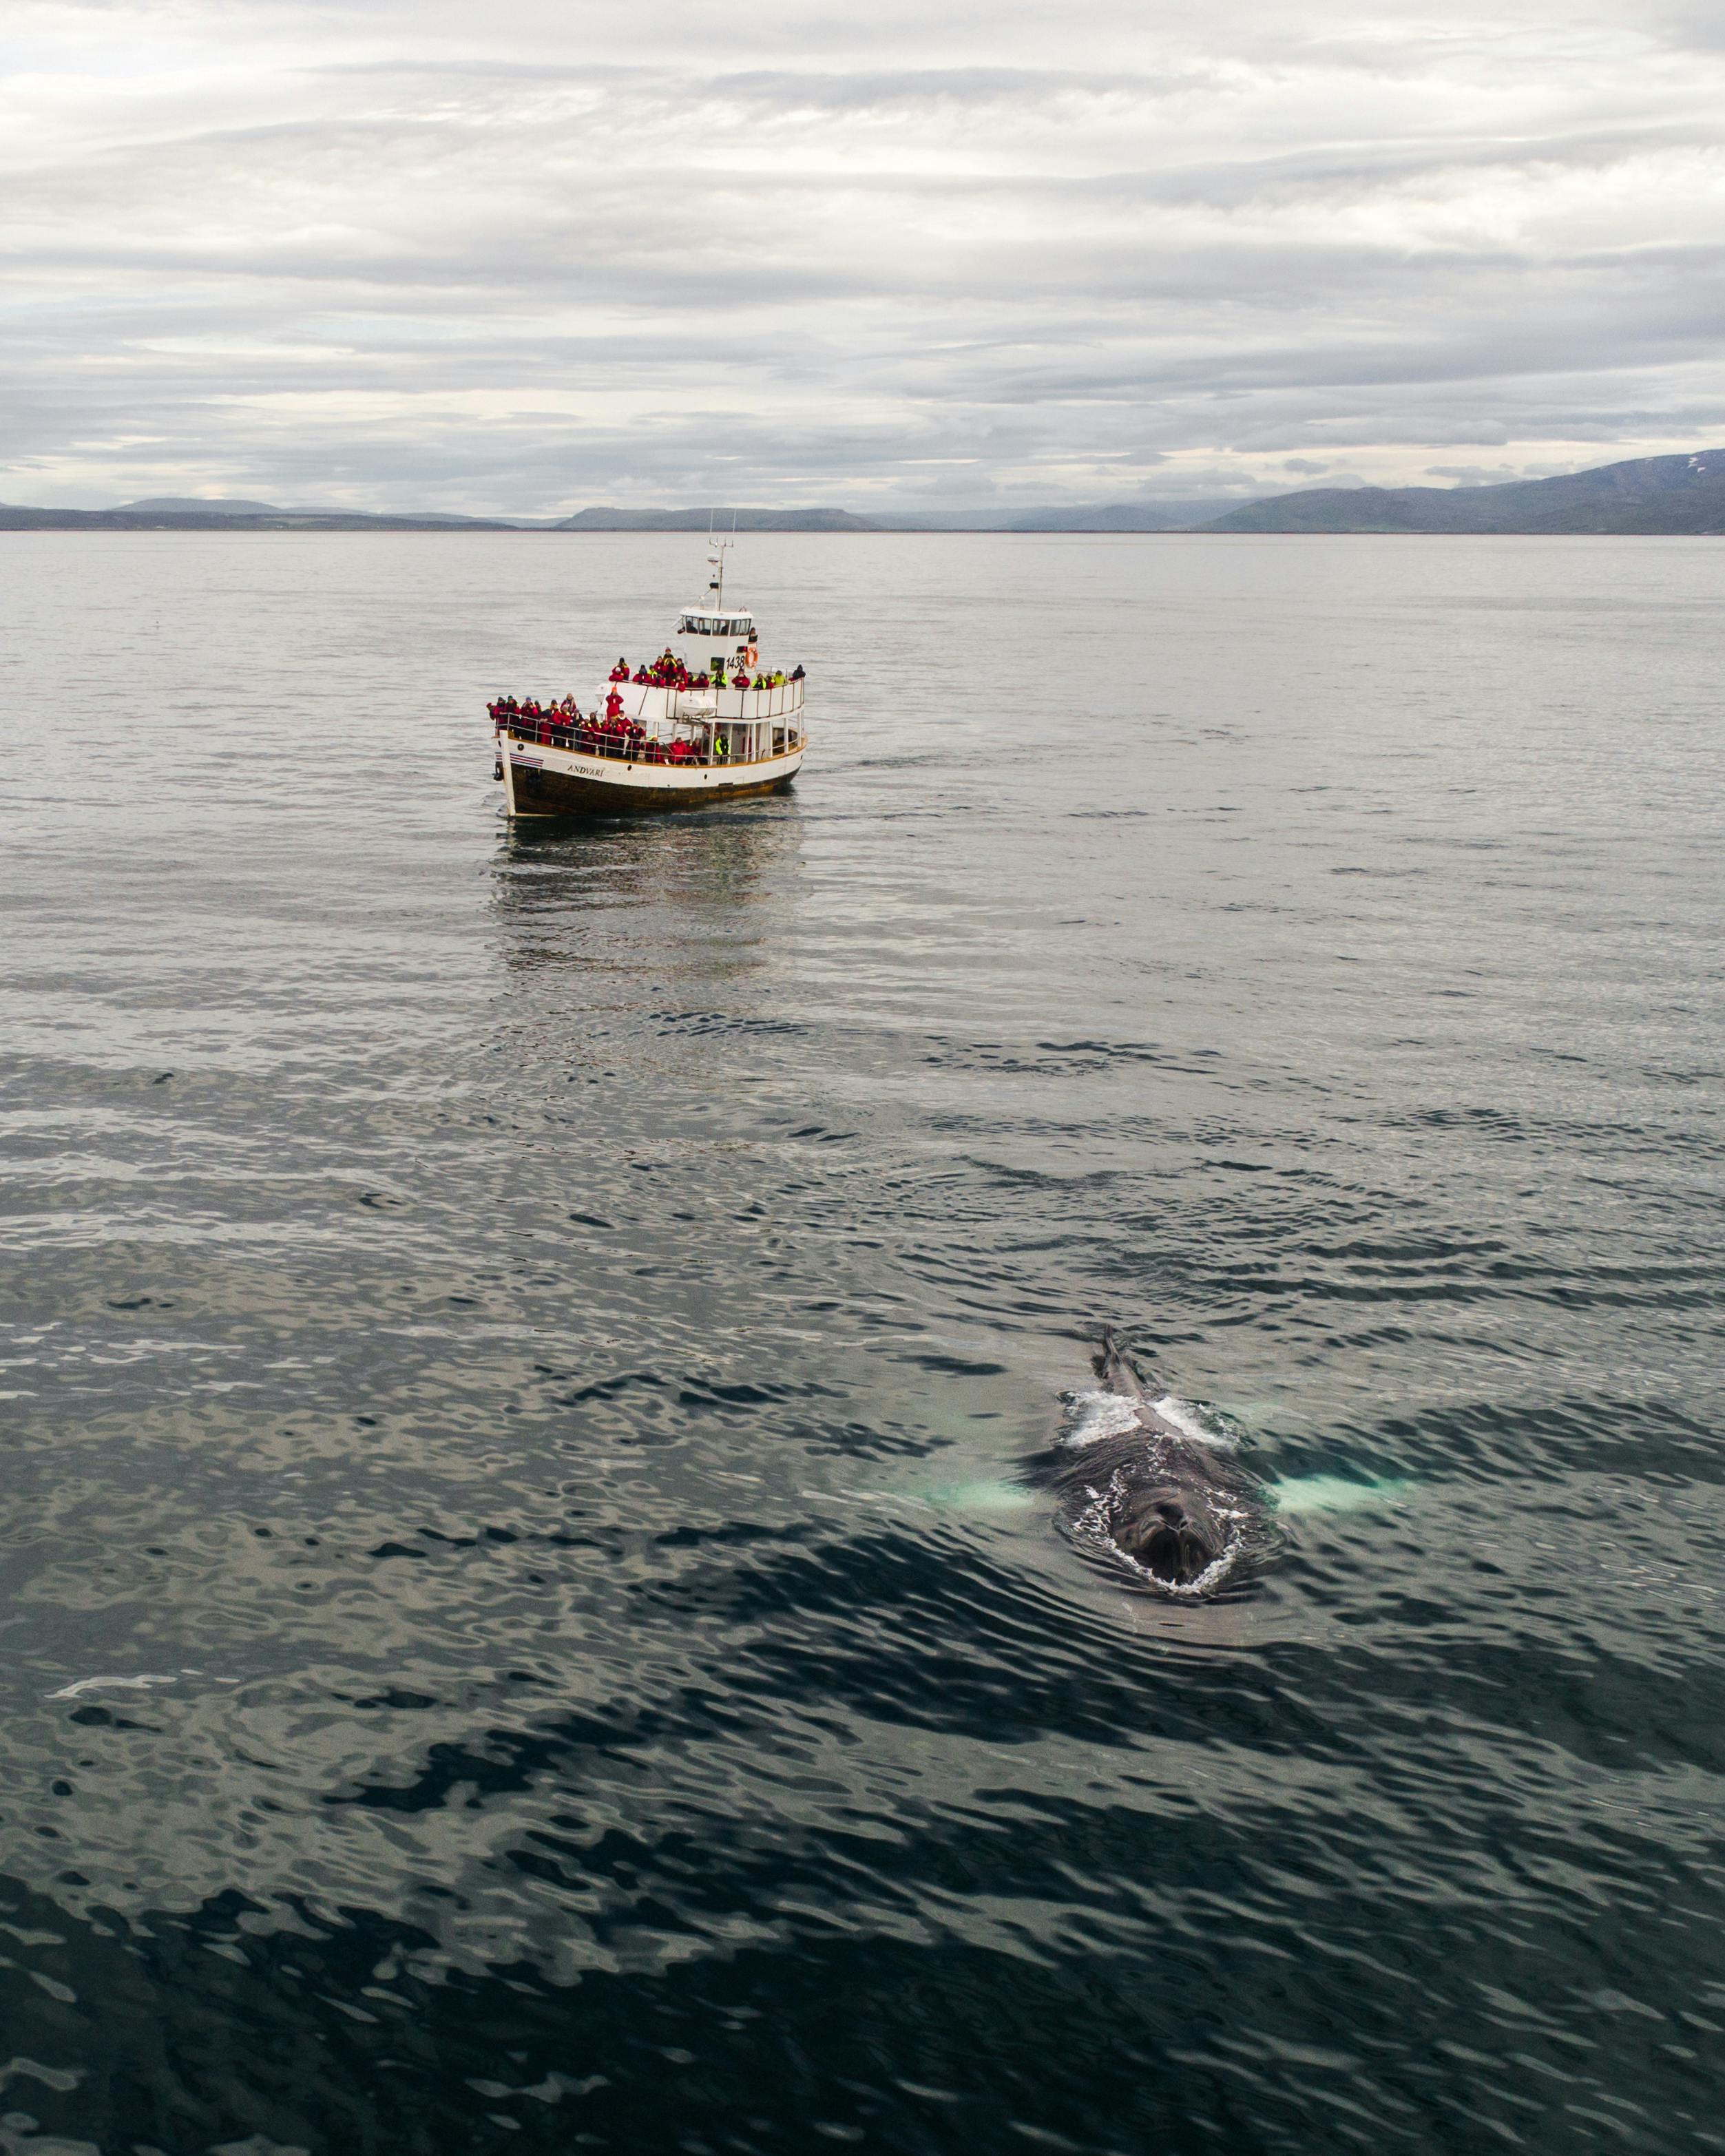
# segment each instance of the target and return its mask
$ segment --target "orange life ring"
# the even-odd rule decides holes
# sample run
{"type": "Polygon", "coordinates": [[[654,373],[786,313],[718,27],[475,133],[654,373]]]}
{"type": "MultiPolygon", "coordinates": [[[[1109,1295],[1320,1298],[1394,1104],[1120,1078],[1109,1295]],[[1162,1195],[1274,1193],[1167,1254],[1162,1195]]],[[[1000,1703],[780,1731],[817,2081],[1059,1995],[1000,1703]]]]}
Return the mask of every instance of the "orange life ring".
{"type": "Polygon", "coordinates": [[[753,669],[758,663],[758,647],[752,644],[745,648],[744,656],[748,665],[753,669]]]}

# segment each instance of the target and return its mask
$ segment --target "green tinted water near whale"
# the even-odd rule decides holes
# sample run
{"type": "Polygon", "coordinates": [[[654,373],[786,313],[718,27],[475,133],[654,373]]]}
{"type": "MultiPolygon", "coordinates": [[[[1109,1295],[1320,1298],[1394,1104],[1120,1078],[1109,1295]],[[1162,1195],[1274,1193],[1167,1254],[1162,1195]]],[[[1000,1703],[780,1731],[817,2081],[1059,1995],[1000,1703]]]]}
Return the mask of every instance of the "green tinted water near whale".
{"type": "Polygon", "coordinates": [[[1416,1486],[1406,1478],[1381,1477],[1363,1481],[1337,1475],[1317,1475],[1295,1478],[1267,1486],[1268,1498],[1280,1517],[1367,1511],[1407,1502],[1416,1486]]]}
{"type": "MultiPolygon", "coordinates": [[[[1415,1486],[1405,1478],[1378,1478],[1367,1482],[1337,1475],[1317,1475],[1265,1483],[1264,1497],[1281,1517],[1353,1512],[1405,1502],[1415,1486]]],[[[940,1508],[964,1512],[1009,1514],[1046,1510],[1045,1502],[1022,1481],[982,1481],[932,1485],[918,1493],[925,1502],[940,1508]]]]}

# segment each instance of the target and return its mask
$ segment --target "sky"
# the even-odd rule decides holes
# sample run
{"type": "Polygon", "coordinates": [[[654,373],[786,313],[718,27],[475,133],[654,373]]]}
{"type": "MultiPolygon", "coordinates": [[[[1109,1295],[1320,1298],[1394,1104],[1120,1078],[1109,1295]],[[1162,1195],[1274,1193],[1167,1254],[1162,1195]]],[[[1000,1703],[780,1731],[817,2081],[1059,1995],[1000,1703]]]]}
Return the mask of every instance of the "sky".
{"type": "Polygon", "coordinates": [[[703,6],[661,0],[8,0],[0,13],[0,501],[88,507],[169,493],[380,509],[552,516],[592,505],[834,505],[869,513],[1239,496],[1329,484],[1476,484],[1725,444],[1725,6],[1639,0],[1409,7],[1397,0],[1164,0],[703,6]]]}

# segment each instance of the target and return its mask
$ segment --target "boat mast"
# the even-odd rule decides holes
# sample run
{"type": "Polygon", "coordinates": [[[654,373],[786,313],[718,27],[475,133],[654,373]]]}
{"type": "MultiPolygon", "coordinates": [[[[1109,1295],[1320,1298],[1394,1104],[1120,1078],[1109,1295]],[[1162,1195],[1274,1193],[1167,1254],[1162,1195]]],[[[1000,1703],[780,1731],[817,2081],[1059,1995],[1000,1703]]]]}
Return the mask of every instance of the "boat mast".
{"type": "Polygon", "coordinates": [[[713,531],[710,520],[709,540],[710,543],[709,566],[717,573],[709,581],[708,590],[716,595],[716,612],[723,610],[724,556],[734,542],[717,539],[713,531]]]}

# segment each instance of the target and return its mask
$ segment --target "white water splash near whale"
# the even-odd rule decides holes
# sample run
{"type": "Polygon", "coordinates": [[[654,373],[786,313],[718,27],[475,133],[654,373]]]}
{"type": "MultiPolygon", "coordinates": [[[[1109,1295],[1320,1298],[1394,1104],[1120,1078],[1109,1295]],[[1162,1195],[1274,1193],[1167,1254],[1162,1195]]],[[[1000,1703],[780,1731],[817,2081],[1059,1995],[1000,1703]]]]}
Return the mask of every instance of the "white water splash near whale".
{"type": "Polygon", "coordinates": [[[1072,1390],[1060,1395],[1066,1409],[1066,1419],[1060,1435],[1061,1444],[1079,1449],[1110,1436],[1125,1434],[1138,1426],[1142,1403],[1120,1394],[1101,1389],[1072,1390]]]}
{"type": "Polygon", "coordinates": [[[1186,1436],[1214,1450],[1237,1450],[1237,1433],[1220,1415],[1170,1394],[1161,1396],[1152,1404],[1153,1412],[1186,1436]]]}
{"type": "MultiPolygon", "coordinates": [[[[1129,1395],[1102,1389],[1069,1390],[1060,1395],[1067,1414],[1060,1438],[1062,1445],[1078,1449],[1107,1437],[1125,1434],[1139,1426],[1147,1403],[1129,1395]]],[[[1170,1393],[1147,1403],[1151,1413],[1180,1435],[1214,1450],[1235,1450],[1239,1444],[1235,1432],[1224,1419],[1170,1393]]]]}

